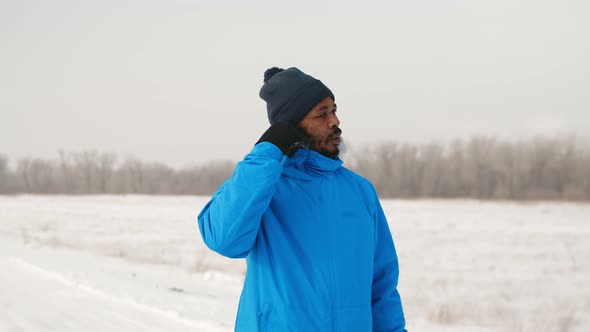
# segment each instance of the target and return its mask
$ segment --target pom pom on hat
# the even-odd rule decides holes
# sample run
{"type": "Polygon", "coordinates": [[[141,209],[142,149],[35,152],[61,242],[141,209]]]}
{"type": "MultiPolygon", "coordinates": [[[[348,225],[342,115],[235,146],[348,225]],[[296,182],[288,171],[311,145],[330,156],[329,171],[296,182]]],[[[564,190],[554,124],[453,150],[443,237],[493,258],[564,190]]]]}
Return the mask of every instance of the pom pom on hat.
{"type": "Polygon", "coordinates": [[[264,83],[266,83],[277,73],[284,71],[284,69],[282,68],[277,67],[274,67],[267,69],[264,74],[264,83]]]}

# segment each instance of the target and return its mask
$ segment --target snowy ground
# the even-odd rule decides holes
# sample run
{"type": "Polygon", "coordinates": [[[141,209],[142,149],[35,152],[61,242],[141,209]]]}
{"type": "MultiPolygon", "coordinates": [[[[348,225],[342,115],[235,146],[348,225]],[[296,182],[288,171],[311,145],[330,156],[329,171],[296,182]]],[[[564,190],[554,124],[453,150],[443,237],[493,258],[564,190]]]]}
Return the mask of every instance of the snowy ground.
{"type": "MultiPolygon", "coordinates": [[[[242,260],[230,260],[208,251],[201,241],[196,226],[195,216],[206,201],[206,197],[87,196],[83,197],[43,196],[0,197],[0,331],[231,331],[245,267],[242,260]]],[[[590,331],[590,205],[550,203],[530,204],[500,203],[483,203],[476,201],[382,201],[397,245],[401,268],[400,287],[410,332],[474,331],[590,331]]]]}

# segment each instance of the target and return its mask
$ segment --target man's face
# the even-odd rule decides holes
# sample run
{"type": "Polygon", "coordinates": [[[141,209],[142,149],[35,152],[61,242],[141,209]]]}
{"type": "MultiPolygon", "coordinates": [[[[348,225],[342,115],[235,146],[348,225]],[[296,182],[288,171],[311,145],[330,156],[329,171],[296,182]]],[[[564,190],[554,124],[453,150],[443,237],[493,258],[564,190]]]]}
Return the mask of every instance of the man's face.
{"type": "Polygon", "coordinates": [[[337,107],[331,97],[327,97],[320,102],[299,122],[298,127],[304,130],[309,137],[312,149],[331,159],[339,155],[339,147],[341,140],[340,136],[342,131],[339,128],[340,122],[336,115],[337,107]]]}

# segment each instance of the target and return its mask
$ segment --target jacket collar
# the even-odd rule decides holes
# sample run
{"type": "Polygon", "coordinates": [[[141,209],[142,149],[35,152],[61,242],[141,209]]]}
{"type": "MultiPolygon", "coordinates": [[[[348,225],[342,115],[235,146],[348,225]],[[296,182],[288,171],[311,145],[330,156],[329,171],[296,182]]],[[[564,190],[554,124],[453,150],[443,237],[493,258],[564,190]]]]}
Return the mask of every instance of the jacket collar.
{"type": "Polygon", "coordinates": [[[282,173],[288,176],[304,180],[311,180],[315,177],[320,176],[329,176],[341,166],[344,162],[338,157],[333,159],[326,157],[315,151],[307,149],[301,149],[296,152],[294,156],[290,158],[285,157],[283,160],[283,168],[282,173]]]}

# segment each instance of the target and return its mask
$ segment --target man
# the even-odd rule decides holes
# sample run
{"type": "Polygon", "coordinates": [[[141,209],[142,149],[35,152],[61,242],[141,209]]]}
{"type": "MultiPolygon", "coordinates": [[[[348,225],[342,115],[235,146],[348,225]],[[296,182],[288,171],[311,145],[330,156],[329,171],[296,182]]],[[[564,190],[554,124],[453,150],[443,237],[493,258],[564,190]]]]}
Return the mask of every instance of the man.
{"type": "Polygon", "coordinates": [[[236,320],[235,331],[296,331],[300,332],[321,331],[353,332],[374,331],[405,332],[405,322],[397,286],[398,276],[397,256],[387,222],[374,189],[368,181],[344,167],[338,157],[341,136],[334,95],[322,82],[293,67],[285,70],[274,67],[266,71],[260,97],[266,101],[270,126],[251,151],[236,167],[234,173],[213,196],[198,216],[199,227],[203,240],[210,249],[230,258],[246,258],[247,270],[236,320]]]}

